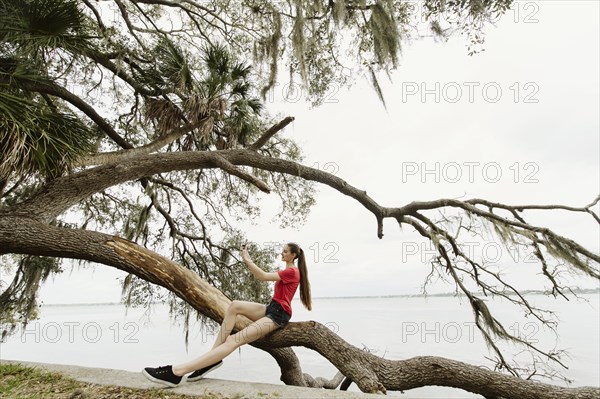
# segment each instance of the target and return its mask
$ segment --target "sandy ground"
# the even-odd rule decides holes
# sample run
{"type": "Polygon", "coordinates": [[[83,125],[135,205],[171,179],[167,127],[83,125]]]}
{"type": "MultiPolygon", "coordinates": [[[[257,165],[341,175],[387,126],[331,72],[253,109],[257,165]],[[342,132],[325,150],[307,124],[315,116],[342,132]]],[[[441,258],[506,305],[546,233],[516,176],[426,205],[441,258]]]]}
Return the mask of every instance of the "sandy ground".
{"type": "MultiPolygon", "coordinates": [[[[173,393],[195,395],[211,393],[216,396],[239,399],[247,398],[252,399],[258,398],[299,399],[304,398],[308,399],[325,398],[347,398],[380,399],[386,396],[354,392],[350,392],[288,386],[284,385],[268,384],[206,378],[194,383],[184,383],[179,387],[170,389],[173,393]]],[[[120,370],[53,364],[6,360],[2,359],[1,363],[17,363],[30,367],[35,367],[54,372],[58,372],[79,381],[105,385],[114,385],[132,388],[160,388],[161,386],[148,380],[139,372],[133,372],[120,370]]]]}

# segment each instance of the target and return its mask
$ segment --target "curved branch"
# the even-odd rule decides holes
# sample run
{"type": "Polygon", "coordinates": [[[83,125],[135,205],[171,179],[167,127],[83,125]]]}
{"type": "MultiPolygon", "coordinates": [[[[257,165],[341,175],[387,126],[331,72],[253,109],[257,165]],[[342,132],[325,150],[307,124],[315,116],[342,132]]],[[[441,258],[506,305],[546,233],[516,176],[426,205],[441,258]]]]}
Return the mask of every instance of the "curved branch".
{"type": "MultiPolygon", "coordinates": [[[[251,150],[225,150],[221,151],[174,153],[145,155],[134,157],[119,165],[105,165],[56,180],[48,185],[42,193],[14,209],[14,213],[48,220],[58,215],[74,204],[94,193],[123,182],[155,174],[177,170],[199,168],[220,168],[245,180],[266,191],[269,187],[253,176],[238,169],[233,165],[245,165],[265,170],[289,174],[326,184],[345,194],[354,198],[375,214],[379,230],[382,226],[384,217],[394,217],[398,222],[412,225],[425,237],[435,243],[446,268],[457,285],[468,296],[475,315],[476,323],[487,342],[499,356],[503,367],[512,370],[493,341],[486,327],[496,336],[517,341],[561,364],[557,357],[542,351],[519,338],[509,335],[501,324],[491,316],[484,303],[468,291],[456,273],[456,266],[443,246],[439,243],[438,236],[446,240],[451,244],[454,255],[464,259],[475,269],[486,270],[464,255],[451,235],[438,227],[418,211],[447,207],[456,207],[492,222],[497,222],[524,230],[515,232],[527,238],[532,238],[527,232],[540,233],[550,238],[533,240],[549,247],[553,245],[566,245],[592,260],[597,260],[598,256],[586,250],[578,244],[547,229],[524,223],[524,219],[510,220],[475,206],[474,203],[482,204],[483,200],[460,201],[449,199],[427,202],[414,202],[400,208],[386,208],[379,205],[364,192],[350,185],[342,179],[323,171],[307,167],[291,161],[262,156],[251,150]],[[427,225],[435,236],[427,231],[415,221],[419,220],[427,225]]],[[[600,275],[592,266],[588,266],[587,273],[594,277],[600,275]]],[[[475,274],[476,282],[485,289],[490,287],[482,283],[475,274]]],[[[502,205],[508,210],[512,207],[502,205]]]]}
{"type": "Polygon", "coordinates": [[[363,392],[384,392],[388,390],[402,391],[429,385],[436,385],[458,388],[492,398],[546,399],[581,398],[591,399],[600,393],[600,388],[587,387],[567,389],[502,374],[461,362],[439,357],[427,356],[417,357],[405,360],[393,360],[383,359],[350,345],[326,327],[314,321],[289,323],[284,329],[271,335],[270,342],[274,347],[278,347],[292,344],[309,348],[319,352],[335,365],[340,371],[355,382],[363,392]]]}
{"type": "Polygon", "coordinates": [[[231,163],[224,157],[214,153],[212,160],[216,166],[232,175],[236,176],[256,186],[262,191],[266,193],[270,193],[270,189],[268,185],[258,178],[243,171],[231,163]]]}
{"type": "Polygon", "coordinates": [[[100,29],[103,34],[106,34],[106,27],[103,22],[100,14],[98,10],[87,0],[83,0],[83,2],[91,11],[94,15],[98,24],[99,29],[100,29]]]}
{"type": "MultiPolygon", "coordinates": [[[[292,366],[282,377],[286,382],[297,381],[306,386],[311,379],[303,377],[296,358],[289,346],[303,346],[316,351],[324,356],[345,376],[356,383],[363,392],[375,393],[390,390],[405,390],[425,386],[434,385],[458,388],[488,397],[499,397],[511,399],[592,399],[600,395],[600,389],[591,387],[566,388],[525,380],[445,358],[427,356],[401,360],[383,359],[351,345],[320,323],[310,322],[293,322],[252,344],[260,348],[268,347],[275,354],[280,365],[292,366]]],[[[202,314],[218,322],[222,321],[229,303],[228,299],[218,290],[189,270],[147,249],[127,240],[101,233],[82,230],[54,227],[26,217],[0,216],[0,253],[15,253],[81,259],[112,266],[166,288],[189,303],[202,314]]],[[[239,330],[250,324],[250,320],[241,317],[236,320],[235,330],[239,330]]]]}
{"type": "MultiPolygon", "coordinates": [[[[178,170],[214,167],[214,153],[234,165],[243,165],[292,175],[327,185],[344,194],[353,198],[374,214],[378,222],[378,237],[383,237],[380,220],[390,216],[402,224],[406,215],[414,215],[417,211],[449,207],[459,208],[488,220],[495,221],[530,231],[542,233],[560,243],[567,243],[580,253],[600,264],[600,255],[594,254],[575,242],[559,235],[546,228],[534,226],[517,221],[510,220],[479,208],[468,201],[449,199],[425,202],[412,202],[400,208],[383,207],[361,190],[349,184],[344,180],[332,174],[291,161],[263,156],[251,150],[227,150],[204,152],[167,153],[136,156],[118,165],[105,165],[55,180],[48,185],[43,193],[23,203],[19,210],[26,210],[35,214],[58,215],[80,200],[108,187],[145,176],[178,170]],[[64,185],[65,180],[69,183],[64,185]]],[[[600,278],[600,273],[592,272],[593,277],[600,278]]]]}
{"type": "MultiPolygon", "coordinates": [[[[195,273],[182,266],[130,241],[114,236],[97,232],[56,227],[25,217],[0,217],[0,254],[13,253],[79,259],[104,264],[135,275],[149,282],[164,287],[186,301],[202,314],[220,324],[231,301],[219,290],[209,284],[195,273]]],[[[262,341],[256,344],[269,347],[269,351],[288,372],[282,375],[289,383],[303,381],[302,374],[297,357],[290,348],[273,348],[262,341]]],[[[251,323],[249,319],[239,316],[236,321],[235,330],[239,331],[251,323]]]]}
{"type": "Polygon", "coordinates": [[[153,153],[166,146],[188,133],[202,126],[210,117],[206,117],[193,124],[188,124],[176,129],[172,132],[161,136],[157,139],[147,144],[137,147],[119,151],[99,153],[83,158],[77,162],[75,166],[89,166],[120,162],[131,158],[135,156],[153,153]]]}
{"type": "Polygon", "coordinates": [[[512,212],[519,211],[521,212],[525,210],[565,210],[573,212],[581,212],[590,213],[599,224],[600,222],[600,218],[590,209],[600,201],[600,195],[591,203],[583,207],[576,207],[560,205],[517,205],[509,206],[505,204],[497,203],[481,199],[472,199],[465,202],[467,202],[476,205],[478,204],[487,206],[490,208],[498,208],[508,210],[512,212]]]}

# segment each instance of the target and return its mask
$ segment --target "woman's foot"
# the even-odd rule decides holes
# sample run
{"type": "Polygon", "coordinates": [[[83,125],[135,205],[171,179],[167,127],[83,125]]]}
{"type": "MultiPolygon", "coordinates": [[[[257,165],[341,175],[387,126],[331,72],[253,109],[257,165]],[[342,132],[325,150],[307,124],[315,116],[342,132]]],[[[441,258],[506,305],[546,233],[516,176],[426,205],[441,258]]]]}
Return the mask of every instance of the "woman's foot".
{"type": "Polygon", "coordinates": [[[142,372],[145,377],[151,381],[170,387],[177,387],[181,382],[183,377],[177,376],[173,373],[171,364],[166,366],[155,368],[146,367],[142,372]]]}
{"type": "Polygon", "coordinates": [[[201,379],[208,373],[219,367],[224,363],[221,359],[220,361],[211,365],[195,371],[187,377],[187,381],[192,382],[193,382],[197,381],[201,379]]]}

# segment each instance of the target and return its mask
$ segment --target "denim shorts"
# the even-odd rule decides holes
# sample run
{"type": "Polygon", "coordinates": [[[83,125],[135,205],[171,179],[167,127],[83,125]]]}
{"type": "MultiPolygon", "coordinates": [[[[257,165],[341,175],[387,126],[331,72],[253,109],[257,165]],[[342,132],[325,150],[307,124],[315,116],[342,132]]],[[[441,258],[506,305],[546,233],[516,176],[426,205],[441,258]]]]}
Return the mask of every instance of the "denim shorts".
{"type": "Polygon", "coordinates": [[[266,317],[270,318],[274,322],[281,327],[283,327],[290,321],[291,317],[282,307],[277,301],[272,300],[266,307],[266,317]]]}

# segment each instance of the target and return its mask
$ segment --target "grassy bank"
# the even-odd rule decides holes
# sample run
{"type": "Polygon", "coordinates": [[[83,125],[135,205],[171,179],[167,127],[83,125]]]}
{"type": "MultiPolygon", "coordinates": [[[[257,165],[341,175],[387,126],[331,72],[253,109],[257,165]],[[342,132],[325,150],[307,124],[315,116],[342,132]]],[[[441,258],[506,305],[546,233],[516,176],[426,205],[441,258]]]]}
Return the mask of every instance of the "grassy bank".
{"type": "MultiPolygon", "coordinates": [[[[186,395],[176,394],[169,390],[161,389],[135,389],[102,385],[80,382],[57,373],[53,373],[38,369],[14,364],[0,364],[0,398],[31,399],[45,398],[60,399],[152,399],[158,398],[169,399],[191,399],[186,395]]],[[[223,397],[210,395],[208,396],[193,396],[200,399],[219,399],[223,397]]]]}

